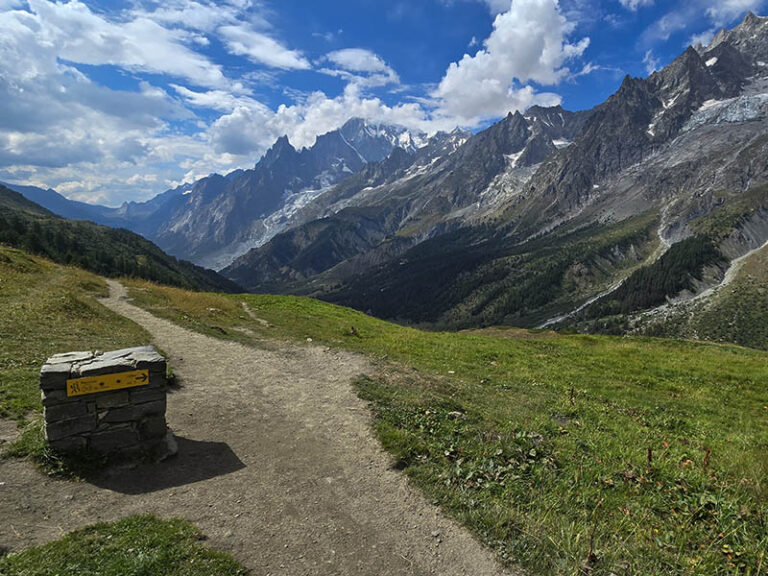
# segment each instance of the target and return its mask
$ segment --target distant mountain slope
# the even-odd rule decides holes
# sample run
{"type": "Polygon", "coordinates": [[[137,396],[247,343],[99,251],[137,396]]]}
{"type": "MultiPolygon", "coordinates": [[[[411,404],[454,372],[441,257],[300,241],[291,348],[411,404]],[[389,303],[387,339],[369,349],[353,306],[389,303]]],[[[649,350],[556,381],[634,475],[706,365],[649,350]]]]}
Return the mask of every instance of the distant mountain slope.
{"type": "Polygon", "coordinates": [[[209,267],[219,268],[228,265],[239,255],[267,241],[281,231],[293,225],[293,215],[332,186],[360,170],[369,163],[385,160],[395,147],[411,155],[426,143],[425,135],[397,126],[371,123],[355,117],[340,128],[318,137],[314,145],[297,151],[285,137],[280,138],[252,169],[233,171],[225,176],[213,174],[198,181],[165,192],[146,202],[129,202],[116,209],[69,200],[52,190],[13,184],[6,185],[61,216],[129,229],[141,234],[169,253],[209,267]]]}
{"type": "Polygon", "coordinates": [[[132,232],[122,229],[114,229],[83,221],[68,220],[57,216],[6,187],[0,185],[0,243],[23,249],[59,263],[74,265],[107,276],[126,276],[137,277],[165,284],[195,289],[231,292],[239,291],[239,287],[216,273],[166,255],[154,244],[132,232]]]}
{"type": "Polygon", "coordinates": [[[510,114],[502,121],[475,135],[460,131],[436,134],[426,145],[410,157],[396,150],[388,160],[371,166],[344,181],[307,207],[325,222],[324,242],[332,233],[331,254],[324,254],[322,266],[305,256],[295,257],[303,252],[316,253],[312,232],[318,226],[310,221],[285,233],[237,260],[222,272],[254,290],[279,290],[321,273],[333,276],[319,281],[325,285],[343,283],[369,268],[396,257],[420,242],[483,219],[507,199],[508,185],[528,179],[538,165],[577,134],[588,113],[571,113],[557,108],[531,108],[525,117],[521,113],[510,114]],[[361,229],[369,241],[360,242],[361,229]],[[293,246],[291,251],[285,251],[286,242],[293,246]],[[361,215],[355,223],[355,214],[361,215]]]}
{"type": "Polygon", "coordinates": [[[17,212],[31,215],[52,217],[54,214],[45,208],[28,199],[18,192],[11,190],[0,184],[0,209],[7,213],[12,212],[17,212]]]}
{"type": "Polygon", "coordinates": [[[51,212],[60,216],[71,219],[95,221],[100,218],[102,214],[109,211],[107,207],[96,206],[70,200],[59,194],[55,190],[49,189],[44,189],[32,186],[23,186],[0,182],[0,185],[19,193],[29,200],[45,208],[51,212]]]}
{"type": "Polygon", "coordinates": [[[532,108],[524,115],[514,114],[426,164],[415,161],[431,147],[422,148],[410,163],[398,164],[391,172],[381,163],[346,180],[312,204],[316,219],[293,229],[237,260],[223,272],[255,290],[311,294],[388,318],[454,328],[501,323],[529,326],[566,324],[585,309],[612,312],[657,305],[662,300],[689,297],[720,281],[728,263],[768,240],[763,207],[768,188],[768,96],[768,19],[749,14],[737,28],[719,33],[709,46],[688,49],[667,67],[645,79],[627,77],[614,95],[592,111],[572,115],[561,109],[532,108]],[[722,231],[697,238],[715,213],[738,211],[722,231]],[[607,306],[615,298],[632,305],[607,306]]]}
{"type": "Polygon", "coordinates": [[[29,200],[45,208],[54,214],[72,220],[84,220],[112,227],[126,228],[149,237],[164,220],[173,203],[178,202],[192,185],[183,185],[164,192],[145,202],[125,202],[122,206],[115,208],[70,200],[52,189],[44,189],[39,187],[0,182],[2,186],[19,193],[29,200]]]}
{"type": "Polygon", "coordinates": [[[180,203],[173,206],[157,229],[149,236],[170,253],[216,268],[225,266],[242,253],[265,242],[290,224],[292,214],[342,179],[359,171],[369,162],[385,159],[397,145],[412,154],[422,143],[423,135],[412,133],[401,127],[369,124],[359,119],[352,119],[339,129],[320,136],[312,147],[296,151],[286,137],[281,137],[252,169],[236,171],[226,176],[212,175],[195,183],[180,203]]]}

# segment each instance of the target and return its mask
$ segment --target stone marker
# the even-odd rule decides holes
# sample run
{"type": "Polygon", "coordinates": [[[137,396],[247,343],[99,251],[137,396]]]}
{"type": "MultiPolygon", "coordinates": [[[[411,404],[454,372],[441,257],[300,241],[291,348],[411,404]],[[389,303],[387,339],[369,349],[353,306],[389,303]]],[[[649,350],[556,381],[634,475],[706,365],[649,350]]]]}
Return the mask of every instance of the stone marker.
{"type": "Polygon", "coordinates": [[[166,361],[152,345],[103,353],[97,352],[71,352],[52,356],[42,368],[40,378],[41,395],[44,408],[45,434],[50,446],[59,452],[72,452],[86,448],[105,455],[121,454],[129,456],[146,453],[162,459],[176,453],[176,443],[165,421],[167,384],[166,361]]]}

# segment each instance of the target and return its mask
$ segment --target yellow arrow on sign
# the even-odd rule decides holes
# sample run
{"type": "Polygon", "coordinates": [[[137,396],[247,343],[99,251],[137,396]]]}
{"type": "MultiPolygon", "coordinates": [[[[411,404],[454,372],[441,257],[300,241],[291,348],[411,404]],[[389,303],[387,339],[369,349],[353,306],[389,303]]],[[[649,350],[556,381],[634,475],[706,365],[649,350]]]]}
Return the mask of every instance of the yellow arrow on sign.
{"type": "Polygon", "coordinates": [[[149,384],[149,370],[138,370],[136,371],[108,374],[98,376],[67,380],[66,385],[67,396],[70,397],[140,386],[144,386],[149,384]]]}

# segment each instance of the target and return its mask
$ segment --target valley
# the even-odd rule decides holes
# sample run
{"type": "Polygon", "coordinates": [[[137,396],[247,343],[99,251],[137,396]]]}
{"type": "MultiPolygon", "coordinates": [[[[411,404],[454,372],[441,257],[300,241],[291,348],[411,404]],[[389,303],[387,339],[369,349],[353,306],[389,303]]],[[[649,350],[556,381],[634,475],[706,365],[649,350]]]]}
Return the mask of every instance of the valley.
{"type": "MultiPolygon", "coordinates": [[[[627,77],[614,95],[594,109],[577,113],[538,106],[509,116],[475,135],[459,130],[429,135],[355,119],[319,138],[311,147],[297,150],[283,137],[251,169],[209,177],[165,193],[147,203],[126,205],[111,212],[70,203],[52,192],[26,191],[55,211],[112,225],[129,223],[166,251],[212,268],[250,291],[309,295],[404,323],[450,329],[499,325],[532,327],[540,325],[615,331],[631,324],[603,303],[623,290],[631,274],[657,275],[659,250],[687,241],[725,210],[765,210],[767,170],[765,149],[768,117],[766,20],[750,13],[738,27],[721,33],[707,47],[689,48],[668,66],[645,79],[627,77]],[[661,245],[650,234],[655,220],[661,245]]],[[[684,275],[640,306],[647,311],[668,299],[691,298],[719,283],[710,261],[679,272],[684,275]]],[[[728,229],[718,231],[715,250],[729,262],[768,240],[768,230],[762,228],[743,246],[736,241],[749,222],[733,220],[728,229]]]]}
{"type": "MultiPolygon", "coordinates": [[[[304,472],[291,463],[293,490],[277,491],[275,506],[286,497],[320,499],[332,508],[312,514],[313,522],[323,522],[326,513],[341,519],[370,500],[340,500],[333,487],[337,482],[370,485],[368,464],[333,472],[339,454],[353,441],[359,458],[369,430],[368,405],[373,411],[373,431],[391,456],[376,455],[377,484],[388,491],[404,482],[399,470],[433,502],[490,547],[513,572],[517,562],[537,574],[577,570],[587,558],[597,574],[618,570],[685,572],[692,563],[703,572],[727,571],[731,559],[720,551],[728,545],[743,566],[755,565],[764,546],[765,407],[767,378],[765,353],[733,346],[658,339],[560,335],[546,331],[495,330],[454,333],[423,332],[383,322],[360,313],[302,297],[191,292],[141,281],[127,281],[129,301],[113,296],[107,305],[142,326],[121,319],[89,296],[106,294],[99,278],[78,272],[87,283],[67,288],[82,306],[60,306],[58,320],[91,322],[97,310],[102,326],[122,325],[125,345],[154,341],[169,353],[182,388],[171,396],[170,426],[184,438],[214,438],[231,446],[246,468],[220,477],[214,471],[209,485],[218,502],[209,514],[191,514],[188,497],[205,498],[207,484],[194,484],[193,493],[174,485],[131,497],[99,492],[98,486],[126,478],[125,473],[91,472],[87,483],[47,482],[39,489],[72,490],[81,521],[110,519],[85,502],[108,502],[112,512],[140,512],[151,501],[156,509],[194,519],[219,547],[256,569],[265,558],[295,561],[311,570],[315,545],[298,545],[302,556],[282,553],[287,532],[261,515],[253,528],[242,528],[253,516],[217,521],[215,512],[244,507],[221,497],[222,487],[232,485],[232,498],[242,497],[234,485],[264,467],[254,465],[264,450],[254,450],[253,431],[264,425],[263,436],[308,437],[303,444],[275,442],[275,450],[293,459],[315,463],[318,452],[298,458],[299,451],[337,445],[322,461],[333,480],[327,491],[301,475],[316,473],[313,463],[304,472]],[[215,393],[197,359],[218,375],[214,357],[230,352],[255,365],[244,380],[234,375],[223,380],[230,384],[215,393]],[[273,551],[265,536],[258,561],[237,546],[250,531],[281,534],[273,551]],[[222,410],[252,411],[255,427],[221,426],[222,410]],[[280,413],[298,429],[289,434],[275,419],[280,413]],[[245,393],[259,399],[257,404],[241,402],[245,393]],[[333,371],[328,387],[322,383],[326,369],[333,371]],[[205,402],[206,410],[194,409],[195,402],[205,402]]],[[[43,360],[25,357],[21,327],[42,335],[24,320],[37,309],[19,301],[19,286],[56,284],[75,271],[2,248],[2,298],[17,303],[15,316],[2,325],[4,348],[0,395],[5,412],[32,423],[0,462],[0,473],[11,470],[33,498],[40,476],[29,463],[15,459],[25,454],[47,467],[37,421],[36,367],[43,360]],[[28,363],[7,388],[14,366],[28,363]]],[[[442,519],[430,527],[413,528],[428,550],[435,546],[431,532],[438,531],[445,543],[438,548],[443,562],[455,563],[463,537],[442,519]]],[[[139,466],[129,478],[178,478],[201,473],[183,453],[178,460],[139,466]]],[[[116,345],[94,337],[73,336],[81,346],[116,345]]],[[[45,512],[67,523],[72,504],[45,512]]],[[[40,359],[62,343],[40,339],[40,359]]],[[[26,298],[30,304],[49,293],[32,290],[26,298]]],[[[284,456],[270,452],[268,469],[284,456]]],[[[362,542],[348,539],[336,550],[362,542]]],[[[405,557],[416,563],[421,551],[405,557]]],[[[41,326],[51,321],[39,315],[41,326]]]]}

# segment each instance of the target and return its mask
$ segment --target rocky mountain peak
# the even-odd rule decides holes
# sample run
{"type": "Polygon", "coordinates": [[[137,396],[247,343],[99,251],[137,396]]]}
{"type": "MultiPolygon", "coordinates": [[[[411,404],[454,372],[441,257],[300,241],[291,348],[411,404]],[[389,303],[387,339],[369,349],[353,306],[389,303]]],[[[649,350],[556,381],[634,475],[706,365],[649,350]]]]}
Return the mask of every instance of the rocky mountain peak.
{"type": "Polygon", "coordinates": [[[748,11],[742,23],[742,26],[747,27],[754,27],[759,26],[764,23],[766,19],[756,16],[752,11],[748,11]]]}
{"type": "Polygon", "coordinates": [[[359,117],[355,117],[348,120],[339,130],[346,135],[350,136],[354,134],[364,132],[367,126],[367,123],[365,119],[359,117]]]}
{"type": "Polygon", "coordinates": [[[565,141],[569,141],[576,137],[576,136],[581,129],[588,114],[583,112],[577,113],[566,110],[560,105],[549,107],[544,107],[536,105],[529,108],[525,113],[525,118],[531,125],[535,133],[543,135],[552,140],[565,141]]]}
{"type": "Polygon", "coordinates": [[[711,97],[719,97],[721,92],[715,79],[711,73],[702,57],[694,48],[689,46],[682,55],[681,55],[661,71],[653,74],[648,80],[651,90],[656,92],[659,97],[663,99],[665,108],[672,106],[672,102],[678,102],[682,96],[691,101],[703,101],[711,97]]]}
{"type": "Polygon", "coordinates": [[[262,159],[257,165],[260,164],[268,166],[273,164],[282,158],[294,156],[297,152],[295,148],[290,143],[288,137],[284,135],[280,137],[266,153],[262,159]]]}
{"type": "Polygon", "coordinates": [[[403,126],[380,123],[374,123],[361,118],[351,118],[338,131],[347,143],[356,149],[367,162],[378,162],[387,157],[394,147],[399,147],[411,153],[415,151],[426,143],[426,135],[420,132],[414,132],[403,126]]]}
{"type": "Polygon", "coordinates": [[[504,154],[510,154],[518,152],[524,147],[530,136],[530,131],[528,123],[523,115],[518,110],[514,114],[510,113],[503,121],[491,127],[487,131],[488,135],[494,142],[498,146],[498,150],[504,154]]]}
{"type": "Polygon", "coordinates": [[[640,78],[635,78],[628,74],[624,78],[618,90],[610,99],[625,98],[629,98],[633,97],[639,93],[644,93],[645,91],[644,81],[640,78]]]}
{"type": "Polygon", "coordinates": [[[729,44],[741,53],[743,57],[753,65],[768,61],[768,17],[761,17],[749,12],[741,23],[730,31],[723,29],[713,38],[709,45],[705,47],[705,61],[718,46],[729,44]]]}

